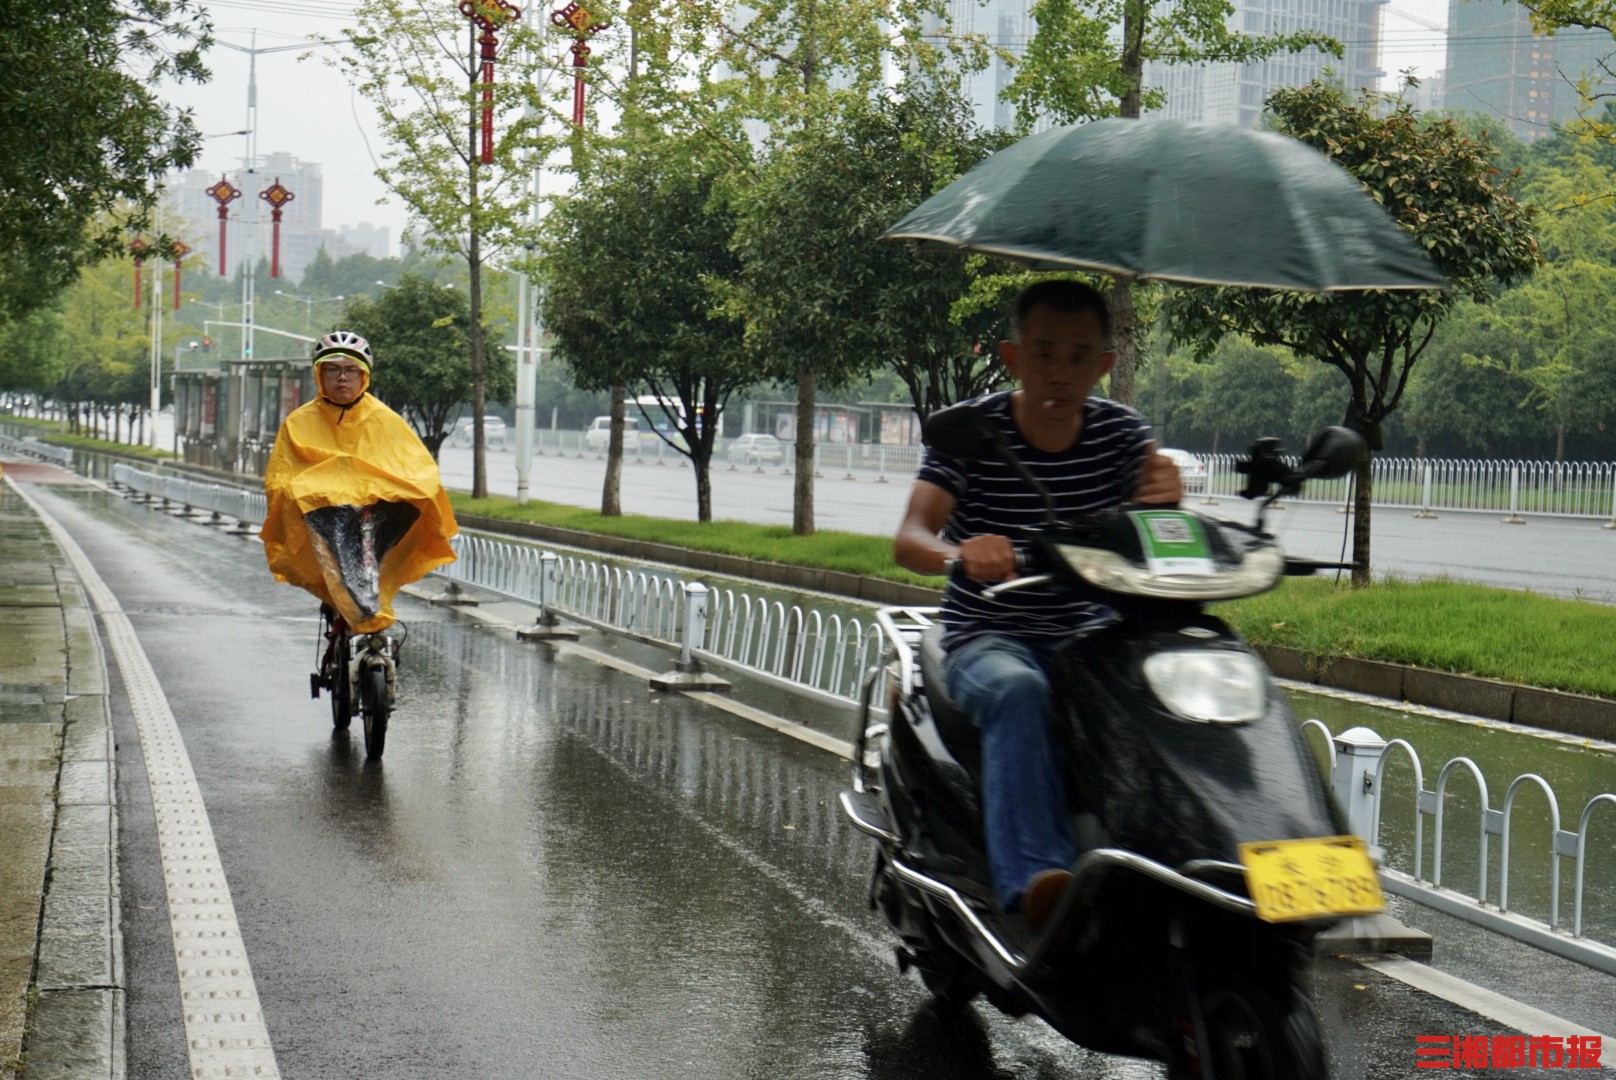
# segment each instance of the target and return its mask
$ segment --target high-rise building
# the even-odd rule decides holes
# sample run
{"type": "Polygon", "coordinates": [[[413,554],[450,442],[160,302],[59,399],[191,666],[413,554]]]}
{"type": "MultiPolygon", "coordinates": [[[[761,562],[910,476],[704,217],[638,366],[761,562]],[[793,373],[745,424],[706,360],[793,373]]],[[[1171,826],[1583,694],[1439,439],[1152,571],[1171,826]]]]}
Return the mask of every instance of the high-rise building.
{"type": "Polygon", "coordinates": [[[235,275],[245,259],[270,258],[272,238],[271,208],[258,195],[277,181],[294,194],[292,200],[284,205],[280,233],[280,268],[283,276],[295,282],[323,247],[334,261],[359,252],[385,258],[390,248],[389,229],[366,222],[326,229],[322,223],[323,181],[320,165],[301,161],[285,151],[263,155],[250,172],[235,171],[225,175],[193,169],[171,180],[164,203],[166,213],[185,223],[184,238],[214,273],[218,272],[218,205],[206,192],[223,177],[243,194],[230,204],[226,242],[227,272],[235,275]]]}
{"type": "Polygon", "coordinates": [[[1449,0],[1447,62],[1444,74],[1444,107],[1449,111],[1493,116],[1518,137],[1529,142],[1551,133],[1554,128],[1576,118],[1581,101],[1575,84],[1583,78],[1603,75],[1601,64],[1614,51],[1610,32],[1566,29],[1551,36],[1533,34],[1526,8],[1505,0],[1449,0]]]}
{"type": "Polygon", "coordinates": [[[1232,124],[1248,128],[1258,126],[1266,98],[1278,89],[1302,86],[1331,72],[1350,90],[1377,87],[1380,79],[1379,47],[1381,8],[1386,0],[1234,0],[1235,10],[1228,21],[1231,29],[1248,35],[1265,36],[1311,31],[1325,34],[1342,43],[1345,54],[1339,59],[1311,48],[1298,53],[1279,53],[1264,61],[1193,65],[1146,64],[1146,84],[1166,91],[1165,116],[1188,121],[1232,124]]]}
{"type": "MultiPolygon", "coordinates": [[[[1381,76],[1378,61],[1380,8],[1387,0],[1235,0],[1230,28],[1256,36],[1312,30],[1329,35],[1344,44],[1345,56],[1339,60],[1313,49],[1246,64],[1146,65],[1145,84],[1166,90],[1167,102],[1163,115],[1185,120],[1255,126],[1261,117],[1264,99],[1275,89],[1303,85],[1331,70],[1350,87],[1375,86],[1381,76]]],[[[1032,0],[951,0],[948,13],[956,32],[976,34],[991,45],[1015,55],[1022,54],[1037,28],[1030,14],[1032,0]]],[[[1015,109],[1000,96],[1015,74],[1012,65],[996,55],[985,69],[962,77],[963,87],[983,126],[1011,127],[1015,109]]]]}

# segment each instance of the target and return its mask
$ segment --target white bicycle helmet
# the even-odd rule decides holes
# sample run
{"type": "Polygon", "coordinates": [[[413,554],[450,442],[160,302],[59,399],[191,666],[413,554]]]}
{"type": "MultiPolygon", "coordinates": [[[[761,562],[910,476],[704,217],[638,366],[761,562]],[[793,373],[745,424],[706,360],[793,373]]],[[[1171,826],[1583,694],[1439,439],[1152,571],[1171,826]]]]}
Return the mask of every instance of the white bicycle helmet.
{"type": "Polygon", "coordinates": [[[363,337],[350,331],[338,330],[329,333],[320,338],[313,353],[313,362],[317,365],[324,359],[340,357],[354,360],[362,366],[368,375],[372,369],[373,360],[369,344],[363,337]]]}

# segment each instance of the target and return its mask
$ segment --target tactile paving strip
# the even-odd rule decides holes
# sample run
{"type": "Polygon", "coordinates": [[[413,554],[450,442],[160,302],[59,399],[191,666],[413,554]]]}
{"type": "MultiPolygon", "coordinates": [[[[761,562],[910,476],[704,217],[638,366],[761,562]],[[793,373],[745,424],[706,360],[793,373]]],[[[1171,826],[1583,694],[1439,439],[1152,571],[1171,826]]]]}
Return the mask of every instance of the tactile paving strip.
{"type": "Polygon", "coordinates": [[[185,1021],[192,1080],[280,1077],[207,812],[172,711],[127,616],[72,537],[34,500],[24,494],[75,568],[122,674],[139,734],[151,790],[185,1021]]]}

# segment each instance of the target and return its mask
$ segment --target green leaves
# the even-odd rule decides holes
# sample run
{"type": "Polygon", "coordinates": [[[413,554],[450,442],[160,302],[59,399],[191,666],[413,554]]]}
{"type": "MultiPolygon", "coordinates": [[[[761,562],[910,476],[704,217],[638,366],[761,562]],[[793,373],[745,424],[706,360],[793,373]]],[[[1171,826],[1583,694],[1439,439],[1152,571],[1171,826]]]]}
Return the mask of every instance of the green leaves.
{"type": "Polygon", "coordinates": [[[84,265],[120,251],[135,231],[150,232],[156,187],[167,172],[193,163],[199,136],[188,114],[169,109],[151,88],[157,77],[203,78],[199,52],[209,40],[210,23],[195,7],[161,0],[90,0],[67,11],[48,11],[12,0],[0,4],[0,54],[6,57],[4,85],[0,87],[0,133],[8,149],[0,158],[0,191],[5,191],[5,213],[0,215],[0,321],[49,304],[84,265]]]}

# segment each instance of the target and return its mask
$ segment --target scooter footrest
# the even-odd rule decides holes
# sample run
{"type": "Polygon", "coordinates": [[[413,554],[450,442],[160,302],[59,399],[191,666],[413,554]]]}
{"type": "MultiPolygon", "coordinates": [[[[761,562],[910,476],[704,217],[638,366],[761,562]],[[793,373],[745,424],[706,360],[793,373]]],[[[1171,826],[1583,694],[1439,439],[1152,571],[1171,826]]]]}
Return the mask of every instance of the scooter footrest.
{"type": "Polygon", "coordinates": [[[839,795],[843,809],[855,827],[876,839],[896,843],[898,838],[893,832],[885,811],[877,798],[872,793],[843,790],[839,795]]]}

